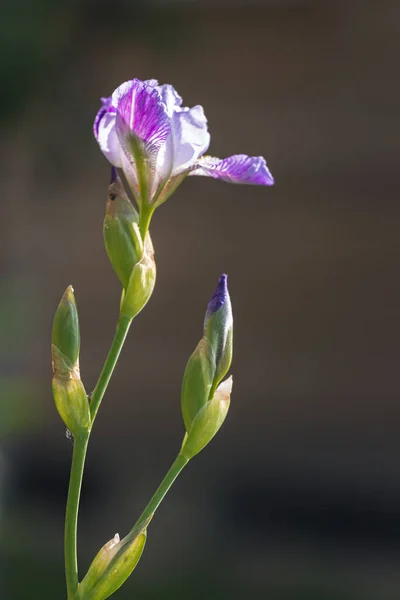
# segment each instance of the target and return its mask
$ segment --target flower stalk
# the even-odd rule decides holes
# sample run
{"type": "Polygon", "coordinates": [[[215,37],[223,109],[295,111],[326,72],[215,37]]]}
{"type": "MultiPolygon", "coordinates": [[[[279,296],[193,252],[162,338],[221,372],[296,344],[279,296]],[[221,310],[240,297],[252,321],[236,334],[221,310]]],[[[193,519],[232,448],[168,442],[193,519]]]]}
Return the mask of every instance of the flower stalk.
{"type": "Polygon", "coordinates": [[[72,600],[75,596],[78,585],[78,571],[77,538],[78,516],[83,474],[87,448],[89,440],[90,432],[86,434],[74,438],[74,443],[70,477],[66,508],[65,523],[64,549],[65,557],[65,569],[68,600],[72,600]]]}
{"type": "Polygon", "coordinates": [[[83,580],[79,583],[77,547],[78,514],[85,461],[91,431],[133,320],[149,301],[155,285],[156,268],[149,228],[154,212],[189,175],[207,176],[229,182],[269,186],[275,183],[264,158],[239,154],[223,159],[205,155],[210,142],[206,118],[202,106],[182,107],[182,99],[171,85],[159,85],[156,80],[141,81],[135,78],[120,85],[109,98],[104,98],[94,124],[94,134],[102,152],[112,165],[103,230],[106,250],[112,266],[122,286],[122,291],[118,321],[112,344],[96,385],[89,399],[82,381],[79,365],[80,337],[78,314],[72,287],[67,288],[56,311],[52,334],[53,394],[58,413],[73,436],[73,450],[65,519],[65,568],[68,600],[106,600],[125,582],[137,565],[145,546],[148,525],[170,488],[188,462],[208,444],[220,429],[228,413],[233,377],[223,380],[230,368],[232,357],[233,320],[226,275],[222,275],[207,308],[202,337],[187,363],[182,382],[181,407],[185,433],[180,451],[164,478],[134,526],[122,540],[117,534],[99,550],[83,580]],[[133,205],[117,170],[121,168],[137,206],[133,205]]]}
{"type": "Polygon", "coordinates": [[[112,344],[109,353],[105,362],[97,383],[91,396],[90,407],[90,411],[93,423],[97,415],[101,403],[114,370],[132,322],[131,318],[124,315],[120,315],[112,344]]]}

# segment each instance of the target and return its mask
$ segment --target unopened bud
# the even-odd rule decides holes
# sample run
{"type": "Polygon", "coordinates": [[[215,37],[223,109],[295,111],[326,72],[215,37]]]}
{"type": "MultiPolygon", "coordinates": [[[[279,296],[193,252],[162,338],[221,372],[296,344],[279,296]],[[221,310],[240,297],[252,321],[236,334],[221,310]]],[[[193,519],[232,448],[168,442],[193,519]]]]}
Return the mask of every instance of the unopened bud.
{"type": "MultiPolygon", "coordinates": [[[[58,411],[63,421],[72,434],[76,437],[80,433],[89,429],[91,421],[88,398],[84,387],[79,375],[79,368],[71,371],[57,369],[59,370],[55,371],[52,381],[52,387],[54,400],[58,411]]],[[[57,347],[52,345],[53,365],[57,364],[64,359],[58,355],[57,347]]]]}
{"type": "Polygon", "coordinates": [[[90,413],[88,399],[82,382],[80,378],[79,363],[80,335],[77,309],[73,292],[73,288],[69,285],[57,309],[54,320],[52,336],[52,359],[53,375],[52,386],[55,403],[58,411],[67,428],[76,436],[90,427],[90,413]]]}
{"type": "Polygon", "coordinates": [[[220,384],[216,390],[212,399],[203,406],[193,421],[185,437],[180,453],[189,460],[198,453],[208,444],[218,431],[222,425],[228,412],[232,387],[232,377],[230,377],[220,384]]]}
{"type": "Polygon", "coordinates": [[[92,562],[86,575],[79,585],[76,597],[76,600],[104,600],[113,594],[126,580],[130,575],[138,563],[144,549],[147,533],[147,527],[151,517],[136,527],[125,537],[121,541],[118,534],[102,547],[92,562]]]}
{"type": "Polygon", "coordinates": [[[64,357],[64,359],[70,369],[74,368],[79,359],[80,341],[80,333],[78,315],[73,289],[70,285],[66,290],[59,304],[53,321],[52,338],[52,343],[64,357]]]}
{"type": "Polygon", "coordinates": [[[210,342],[213,352],[215,360],[215,372],[212,389],[212,394],[228,371],[230,367],[232,359],[233,333],[233,322],[231,302],[227,286],[227,275],[223,274],[220,278],[216,289],[211,300],[208,305],[204,325],[204,335],[210,342]]]}
{"type": "Polygon", "coordinates": [[[215,372],[215,364],[209,340],[205,338],[202,338],[187,363],[182,383],[181,402],[182,415],[186,430],[189,431],[192,422],[200,410],[208,402],[215,372]]]}
{"type": "Polygon", "coordinates": [[[185,371],[182,386],[181,401],[182,415],[187,433],[199,412],[211,400],[218,385],[229,369],[232,358],[232,313],[230,300],[227,288],[226,275],[222,275],[212,298],[208,305],[204,325],[203,337],[188,362],[185,371]]]}

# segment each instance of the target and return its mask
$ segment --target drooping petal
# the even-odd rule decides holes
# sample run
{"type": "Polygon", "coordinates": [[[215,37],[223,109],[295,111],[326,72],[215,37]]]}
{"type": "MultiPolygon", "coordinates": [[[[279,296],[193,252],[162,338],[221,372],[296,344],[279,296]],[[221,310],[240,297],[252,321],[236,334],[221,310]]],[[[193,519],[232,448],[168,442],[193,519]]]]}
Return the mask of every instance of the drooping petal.
{"type": "Polygon", "coordinates": [[[120,155],[120,146],[115,128],[116,114],[116,109],[112,105],[111,98],[102,98],[103,105],[98,112],[95,119],[93,128],[95,137],[103,153],[106,157],[114,166],[118,167],[122,166],[120,155]]]}
{"type": "Polygon", "coordinates": [[[263,157],[250,157],[243,154],[238,154],[225,159],[220,159],[209,156],[205,156],[199,159],[194,167],[189,174],[194,175],[208,176],[232,183],[264,185],[274,185],[274,180],[263,157]]]}

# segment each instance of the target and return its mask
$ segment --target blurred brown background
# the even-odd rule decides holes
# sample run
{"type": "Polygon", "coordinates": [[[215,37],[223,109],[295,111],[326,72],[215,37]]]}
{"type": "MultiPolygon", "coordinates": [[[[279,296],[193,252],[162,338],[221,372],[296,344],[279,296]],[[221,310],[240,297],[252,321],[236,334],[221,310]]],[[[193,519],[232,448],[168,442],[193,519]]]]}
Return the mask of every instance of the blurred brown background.
{"type": "Polygon", "coordinates": [[[152,229],[158,267],[158,283],[150,304],[134,323],[93,432],[85,475],[80,525],[80,553],[83,572],[97,549],[118,531],[123,535],[132,525],[172,461],[183,435],[178,396],[185,363],[200,337],[204,310],[221,272],[228,272],[235,319],[234,391],[229,418],[215,441],[189,465],[166,499],[150,527],[147,547],[136,573],[115,597],[149,599],[390,600],[400,597],[400,571],[399,226],[398,179],[400,89],[398,75],[400,4],[395,0],[299,1],[110,2],[5,0],[0,25],[2,215],[1,219],[0,470],[0,597],[5,600],[64,598],[63,517],[71,449],[51,397],[50,337],[53,313],[66,286],[73,283],[79,307],[82,337],[81,368],[87,390],[93,388],[111,341],[118,311],[119,285],[103,249],[102,227],[109,169],[90,131],[100,96],[108,96],[120,82],[135,76],[174,84],[188,106],[203,104],[212,136],[211,153],[220,157],[242,152],[265,155],[277,183],[273,189],[234,186],[203,178],[189,178],[154,218],[152,229]]]}

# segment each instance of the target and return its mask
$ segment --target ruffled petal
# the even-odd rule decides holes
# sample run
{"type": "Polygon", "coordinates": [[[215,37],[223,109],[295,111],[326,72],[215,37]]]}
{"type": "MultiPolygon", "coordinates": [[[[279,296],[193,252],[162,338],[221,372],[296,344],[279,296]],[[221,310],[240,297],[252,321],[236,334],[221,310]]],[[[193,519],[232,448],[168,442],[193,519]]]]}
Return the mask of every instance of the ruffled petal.
{"type": "Polygon", "coordinates": [[[158,87],[161,97],[166,107],[168,115],[171,117],[176,109],[182,105],[182,99],[173,86],[169,84],[165,84],[158,87]]]}
{"type": "Polygon", "coordinates": [[[199,159],[189,174],[194,175],[208,176],[232,183],[264,185],[274,185],[274,180],[263,157],[250,157],[243,154],[238,154],[225,159],[220,159],[209,156],[205,156],[199,159]]]}

